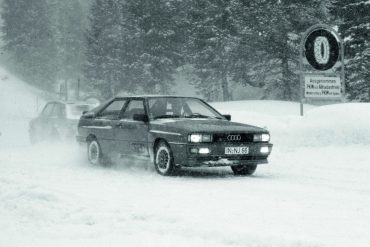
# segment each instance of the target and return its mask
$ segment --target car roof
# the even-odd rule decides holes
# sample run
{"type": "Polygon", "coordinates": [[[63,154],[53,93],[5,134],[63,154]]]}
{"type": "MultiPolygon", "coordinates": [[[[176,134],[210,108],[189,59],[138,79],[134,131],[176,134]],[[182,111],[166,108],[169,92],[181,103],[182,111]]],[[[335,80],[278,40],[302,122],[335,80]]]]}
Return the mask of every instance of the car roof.
{"type": "Polygon", "coordinates": [[[129,99],[134,98],[132,99],[139,98],[145,98],[147,99],[152,98],[189,98],[200,99],[196,97],[187,96],[171,95],[138,95],[136,96],[118,96],[113,99],[129,99]]]}

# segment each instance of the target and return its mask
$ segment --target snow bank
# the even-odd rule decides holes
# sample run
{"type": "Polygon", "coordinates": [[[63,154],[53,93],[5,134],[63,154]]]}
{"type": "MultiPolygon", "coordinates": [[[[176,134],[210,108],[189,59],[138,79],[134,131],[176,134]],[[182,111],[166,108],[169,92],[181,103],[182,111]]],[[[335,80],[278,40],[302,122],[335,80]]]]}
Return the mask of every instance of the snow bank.
{"type": "Polygon", "coordinates": [[[324,106],[319,107],[309,111],[306,116],[299,121],[297,129],[304,143],[310,145],[338,145],[361,144],[370,145],[370,103],[343,103],[345,104],[340,104],[324,106]]]}
{"type": "MultiPolygon", "coordinates": [[[[282,101],[266,100],[248,100],[244,101],[240,101],[220,102],[211,103],[214,107],[222,112],[226,111],[230,111],[238,113],[255,113],[259,115],[264,114],[262,115],[275,116],[298,116],[300,112],[300,104],[295,102],[282,101]]],[[[316,106],[305,104],[305,111],[313,108],[316,106]]]]}
{"type": "Polygon", "coordinates": [[[239,102],[213,103],[212,105],[221,112],[225,114],[230,113],[234,121],[255,125],[269,129],[271,133],[273,143],[280,145],[295,147],[300,146],[316,146],[337,145],[370,144],[370,104],[366,103],[347,103],[330,105],[317,107],[310,105],[304,105],[305,113],[303,117],[299,117],[299,103],[275,101],[237,101],[239,102]]]}

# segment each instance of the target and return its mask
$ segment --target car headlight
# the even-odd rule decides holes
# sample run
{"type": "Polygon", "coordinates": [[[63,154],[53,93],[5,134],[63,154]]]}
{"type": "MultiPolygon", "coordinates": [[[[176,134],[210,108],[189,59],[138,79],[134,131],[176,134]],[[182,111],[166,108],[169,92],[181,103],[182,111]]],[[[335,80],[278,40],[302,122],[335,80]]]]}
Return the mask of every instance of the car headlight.
{"type": "Polygon", "coordinates": [[[255,134],[253,140],[255,142],[268,142],[270,139],[270,135],[266,133],[262,134],[255,134]]]}
{"type": "Polygon", "coordinates": [[[194,143],[208,142],[212,142],[212,135],[208,134],[190,134],[188,137],[188,141],[194,143]]]}

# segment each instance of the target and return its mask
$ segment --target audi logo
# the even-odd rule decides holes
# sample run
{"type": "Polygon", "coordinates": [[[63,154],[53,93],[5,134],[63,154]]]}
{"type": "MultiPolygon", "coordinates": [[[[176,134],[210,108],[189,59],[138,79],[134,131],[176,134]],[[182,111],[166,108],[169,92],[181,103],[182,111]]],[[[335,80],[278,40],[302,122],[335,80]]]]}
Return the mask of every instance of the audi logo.
{"type": "Polygon", "coordinates": [[[228,135],[227,138],[228,141],[240,141],[242,137],[240,136],[242,135],[228,135]]]}

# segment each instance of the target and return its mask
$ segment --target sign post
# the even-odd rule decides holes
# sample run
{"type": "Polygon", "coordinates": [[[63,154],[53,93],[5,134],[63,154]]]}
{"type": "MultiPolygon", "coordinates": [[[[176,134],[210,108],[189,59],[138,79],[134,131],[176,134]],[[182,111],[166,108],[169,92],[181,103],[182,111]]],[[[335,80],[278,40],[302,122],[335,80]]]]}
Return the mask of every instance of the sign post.
{"type": "Polygon", "coordinates": [[[341,99],[345,94],[344,54],[343,42],[337,32],[327,25],[319,24],[311,27],[302,36],[300,47],[300,115],[303,116],[304,112],[303,103],[308,99],[326,99],[330,100],[337,99],[341,99]],[[335,68],[338,62],[340,56],[340,75],[335,68]]]}

